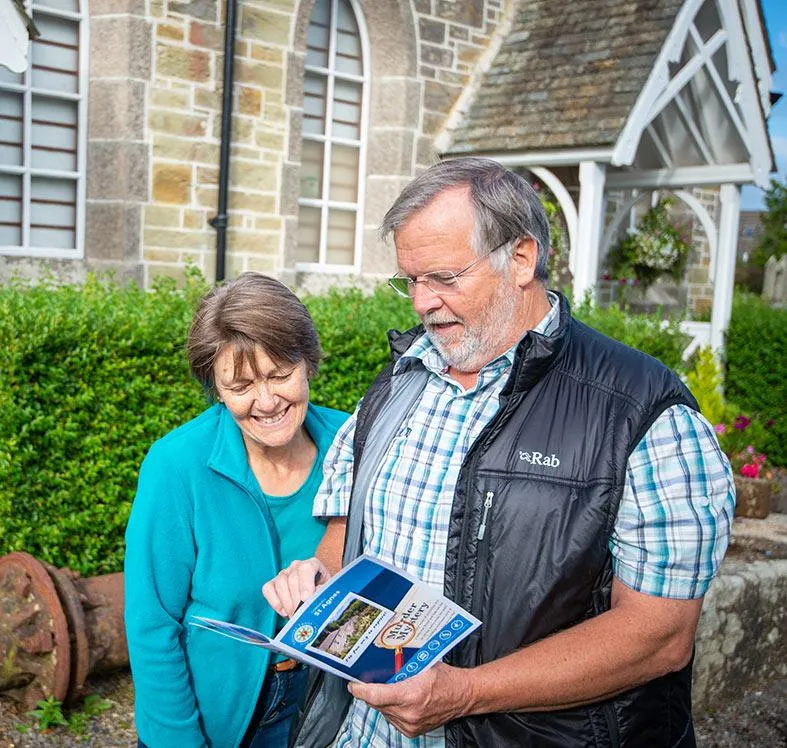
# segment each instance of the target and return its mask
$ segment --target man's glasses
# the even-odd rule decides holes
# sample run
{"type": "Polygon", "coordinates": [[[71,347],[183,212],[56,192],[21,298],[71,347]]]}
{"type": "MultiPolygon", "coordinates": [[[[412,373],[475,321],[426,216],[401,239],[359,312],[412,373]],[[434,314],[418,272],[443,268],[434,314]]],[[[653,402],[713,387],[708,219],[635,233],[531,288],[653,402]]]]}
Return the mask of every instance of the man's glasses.
{"type": "Polygon", "coordinates": [[[388,284],[397,294],[403,297],[411,297],[415,292],[416,284],[423,283],[433,294],[441,296],[458,295],[461,290],[459,278],[482,261],[487,259],[494,253],[508,244],[510,240],[507,240],[484,255],[460,270],[455,272],[449,271],[434,271],[417,278],[406,276],[398,273],[389,279],[388,284]]]}

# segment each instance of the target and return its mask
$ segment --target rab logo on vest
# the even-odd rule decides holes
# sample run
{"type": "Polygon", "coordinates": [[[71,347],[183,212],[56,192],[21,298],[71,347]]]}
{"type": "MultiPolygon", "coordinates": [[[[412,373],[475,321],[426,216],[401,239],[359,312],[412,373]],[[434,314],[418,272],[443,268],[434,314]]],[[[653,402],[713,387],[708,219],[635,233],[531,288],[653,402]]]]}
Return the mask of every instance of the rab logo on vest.
{"type": "Polygon", "coordinates": [[[533,464],[556,468],[560,465],[560,461],[554,453],[550,456],[546,456],[537,451],[531,452],[519,451],[519,459],[528,463],[533,464]]]}

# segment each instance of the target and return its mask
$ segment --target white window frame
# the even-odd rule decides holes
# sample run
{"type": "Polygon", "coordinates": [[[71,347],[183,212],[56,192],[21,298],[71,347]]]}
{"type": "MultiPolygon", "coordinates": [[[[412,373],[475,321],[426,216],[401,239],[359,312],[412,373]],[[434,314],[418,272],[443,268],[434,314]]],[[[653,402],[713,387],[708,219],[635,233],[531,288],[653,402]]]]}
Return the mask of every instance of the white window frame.
{"type": "Polygon", "coordinates": [[[74,94],[32,88],[32,39],[28,51],[28,65],[23,75],[23,84],[15,84],[0,81],[0,90],[23,94],[23,166],[13,166],[0,163],[0,173],[22,176],[22,205],[21,210],[22,242],[20,246],[0,245],[0,255],[34,258],[71,259],[84,259],[84,247],[86,187],[87,105],[89,46],[87,0],[77,0],[78,12],[54,9],[29,0],[25,0],[25,10],[34,17],[43,15],[76,22],[78,26],[78,93],[74,94]],[[32,167],[32,94],[64,101],[77,101],[77,135],[76,172],[32,167]],[[75,186],[75,248],[30,247],[31,189],[32,177],[49,177],[74,180],[75,186]]]}
{"type": "Polygon", "coordinates": [[[336,49],[336,25],[338,0],[331,0],[331,23],[329,41],[329,55],[327,68],[305,64],[305,73],[315,73],[326,80],[325,132],[321,135],[301,131],[301,139],[324,144],[321,199],[299,197],[298,206],[320,209],[319,253],[317,262],[296,262],[296,271],[342,274],[360,274],[364,227],[365,182],[370,102],[369,89],[370,48],[368,33],[363,14],[357,0],[348,0],[355,17],[358,28],[362,58],[362,76],[339,72],[335,69],[336,49]],[[333,115],[334,80],[338,79],[361,84],[361,114],[359,140],[351,140],[334,136],[330,132],[333,115]],[[358,184],[358,197],[355,203],[331,200],[329,198],[332,146],[333,144],[359,147],[358,184]],[[328,215],[331,208],[356,212],[353,264],[333,264],[326,261],[327,249],[328,215]]]}

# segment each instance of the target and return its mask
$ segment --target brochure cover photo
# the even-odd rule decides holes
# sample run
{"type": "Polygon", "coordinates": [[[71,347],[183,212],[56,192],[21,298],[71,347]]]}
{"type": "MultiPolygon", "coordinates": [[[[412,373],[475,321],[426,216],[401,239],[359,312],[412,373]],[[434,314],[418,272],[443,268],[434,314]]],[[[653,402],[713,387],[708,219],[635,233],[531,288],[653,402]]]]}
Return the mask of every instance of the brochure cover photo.
{"type": "Polygon", "coordinates": [[[303,603],[278,635],[273,639],[253,630],[227,622],[194,616],[192,625],[249,643],[268,648],[353,681],[392,683],[411,677],[429,668],[480,625],[480,621],[424,583],[386,563],[368,556],[361,556],[319,588],[311,599],[303,603]]]}

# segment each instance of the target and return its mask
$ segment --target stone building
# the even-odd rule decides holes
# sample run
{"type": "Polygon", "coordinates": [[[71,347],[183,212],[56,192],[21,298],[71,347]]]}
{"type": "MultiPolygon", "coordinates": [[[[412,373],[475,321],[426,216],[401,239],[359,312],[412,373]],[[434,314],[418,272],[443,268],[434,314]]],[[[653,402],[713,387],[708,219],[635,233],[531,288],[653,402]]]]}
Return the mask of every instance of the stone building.
{"type": "Polygon", "coordinates": [[[773,65],[758,0],[581,0],[566,5],[539,0],[38,0],[25,2],[41,35],[31,43],[31,67],[21,75],[0,69],[0,276],[48,267],[66,279],[79,279],[88,270],[110,270],[148,285],[159,275],[180,277],[191,263],[212,279],[216,273],[216,232],[208,221],[218,213],[227,4],[235,22],[226,268],[229,278],[247,268],[272,273],[291,285],[313,289],[346,282],[377,282],[395,271],[392,251],[377,240],[376,229],[387,206],[413,175],[442,156],[483,153],[532,174],[554,193],[565,218],[575,294],[596,286],[605,251],[637,201],[656,188],[673,190],[692,212],[708,246],[698,251],[690,283],[714,306],[716,338],[725,326],[741,183],[766,183],[773,164],[766,129],[773,65]]]}

